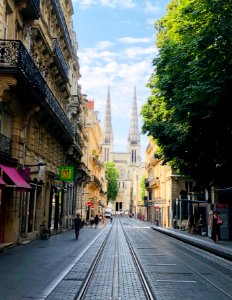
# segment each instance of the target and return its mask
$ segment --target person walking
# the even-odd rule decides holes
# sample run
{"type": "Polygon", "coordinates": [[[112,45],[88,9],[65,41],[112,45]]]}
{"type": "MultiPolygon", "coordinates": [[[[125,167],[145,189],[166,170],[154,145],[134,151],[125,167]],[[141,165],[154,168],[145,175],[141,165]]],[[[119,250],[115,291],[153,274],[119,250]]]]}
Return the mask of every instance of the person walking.
{"type": "Polygon", "coordinates": [[[188,231],[189,233],[193,233],[194,229],[194,217],[193,213],[191,213],[188,220],[188,231]]]}
{"type": "Polygon", "coordinates": [[[82,222],[80,218],[80,216],[78,213],[77,216],[73,221],[74,221],[75,233],[76,239],[80,238],[79,237],[79,232],[81,228],[82,224],[82,222]]]}
{"type": "Polygon", "coordinates": [[[90,225],[91,229],[94,223],[95,219],[93,216],[92,217],[91,215],[90,221],[90,225]]]}
{"type": "Polygon", "coordinates": [[[98,215],[96,215],[94,220],[95,228],[96,230],[98,227],[99,219],[98,215]]]}
{"type": "Polygon", "coordinates": [[[202,233],[202,229],[204,225],[203,217],[201,213],[197,224],[198,232],[201,236],[202,233]]]}
{"type": "Polygon", "coordinates": [[[219,215],[217,214],[219,213],[215,210],[213,214],[212,223],[212,239],[216,244],[220,239],[221,241],[220,226],[222,225],[222,221],[219,215]]]}

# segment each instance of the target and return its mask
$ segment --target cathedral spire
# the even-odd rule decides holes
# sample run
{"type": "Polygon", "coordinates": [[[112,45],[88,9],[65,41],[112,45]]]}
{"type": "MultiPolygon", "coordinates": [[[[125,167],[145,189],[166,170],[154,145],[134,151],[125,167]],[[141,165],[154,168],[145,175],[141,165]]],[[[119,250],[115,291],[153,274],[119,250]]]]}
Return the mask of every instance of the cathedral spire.
{"type": "Polygon", "coordinates": [[[134,165],[138,165],[141,160],[140,155],[140,136],[138,128],[138,122],[137,107],[136,88],[135,86],[134,89],[134,94],[132,108],[131,117],[131,121],[129,134],[128,139],[128,152],[130,153],[131,159],[131,163],[134,165]]]}
{"type": "Polygon", "coordinates": [[[130,144],[139,145],[140,143],[140,137],[138,127],[138,123],[137,106],[136,89],[136,87],[134,87],[134,93],[132,109],[131,116],[131,121],[129,134],[128,141],[130,144]]]}
{"type": "Polygon", "coordinates": [[[103,142],[102,140],[103,149],[104,161],[109,161],[110,159],[111,154],[113,145],[113,133],[112,129],[111,112],[110,90],[110,89],[109,85],[108,88],[108,90],[107,97],[105,115],[104,125],[103,136],[103,142]]]}

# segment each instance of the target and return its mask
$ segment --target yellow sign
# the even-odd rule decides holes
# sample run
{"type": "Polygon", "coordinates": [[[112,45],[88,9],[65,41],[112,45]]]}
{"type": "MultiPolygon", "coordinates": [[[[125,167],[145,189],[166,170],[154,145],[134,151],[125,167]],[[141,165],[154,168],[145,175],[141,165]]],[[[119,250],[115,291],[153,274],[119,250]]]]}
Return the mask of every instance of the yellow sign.
{"type": "Polygon", "coordinates": [[[64,181],[73,181],[74,179],[74,167],[68,166],[60,166],[59,169],[59,180],[64,181]]]}

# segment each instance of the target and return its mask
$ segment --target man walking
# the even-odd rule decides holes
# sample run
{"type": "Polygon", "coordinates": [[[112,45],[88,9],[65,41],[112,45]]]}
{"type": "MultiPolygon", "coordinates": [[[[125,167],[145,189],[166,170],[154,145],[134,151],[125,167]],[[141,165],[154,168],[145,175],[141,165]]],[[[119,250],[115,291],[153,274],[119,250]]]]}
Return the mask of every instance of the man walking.
{"type": "Polygon", "coordinates": [[[79,235],[79,232],[81,228],[82,223],[80,217],[80,216],[78,213],[77,216],[74,220],[75,232],[76,239],[78,239],[79,235]]]}

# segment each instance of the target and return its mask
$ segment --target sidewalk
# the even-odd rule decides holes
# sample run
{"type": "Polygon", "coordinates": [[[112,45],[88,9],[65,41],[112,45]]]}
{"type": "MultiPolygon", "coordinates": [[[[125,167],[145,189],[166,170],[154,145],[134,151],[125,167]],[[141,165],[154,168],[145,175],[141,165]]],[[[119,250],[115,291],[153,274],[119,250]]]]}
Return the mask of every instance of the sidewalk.
{"type": "Polygon", "coordinates": [[[209,237],[205,237],[195,234],[191,234],[186,231],[181,231],[180,229],[166,228],[160,227],[153,225],[151,228],[162,233],[170,236],[187,243],[199,248],[200,248],[214,254],[226,259],[232,261],[232,241],[223,240],[216,243],[210,238],[209,237]]]}

